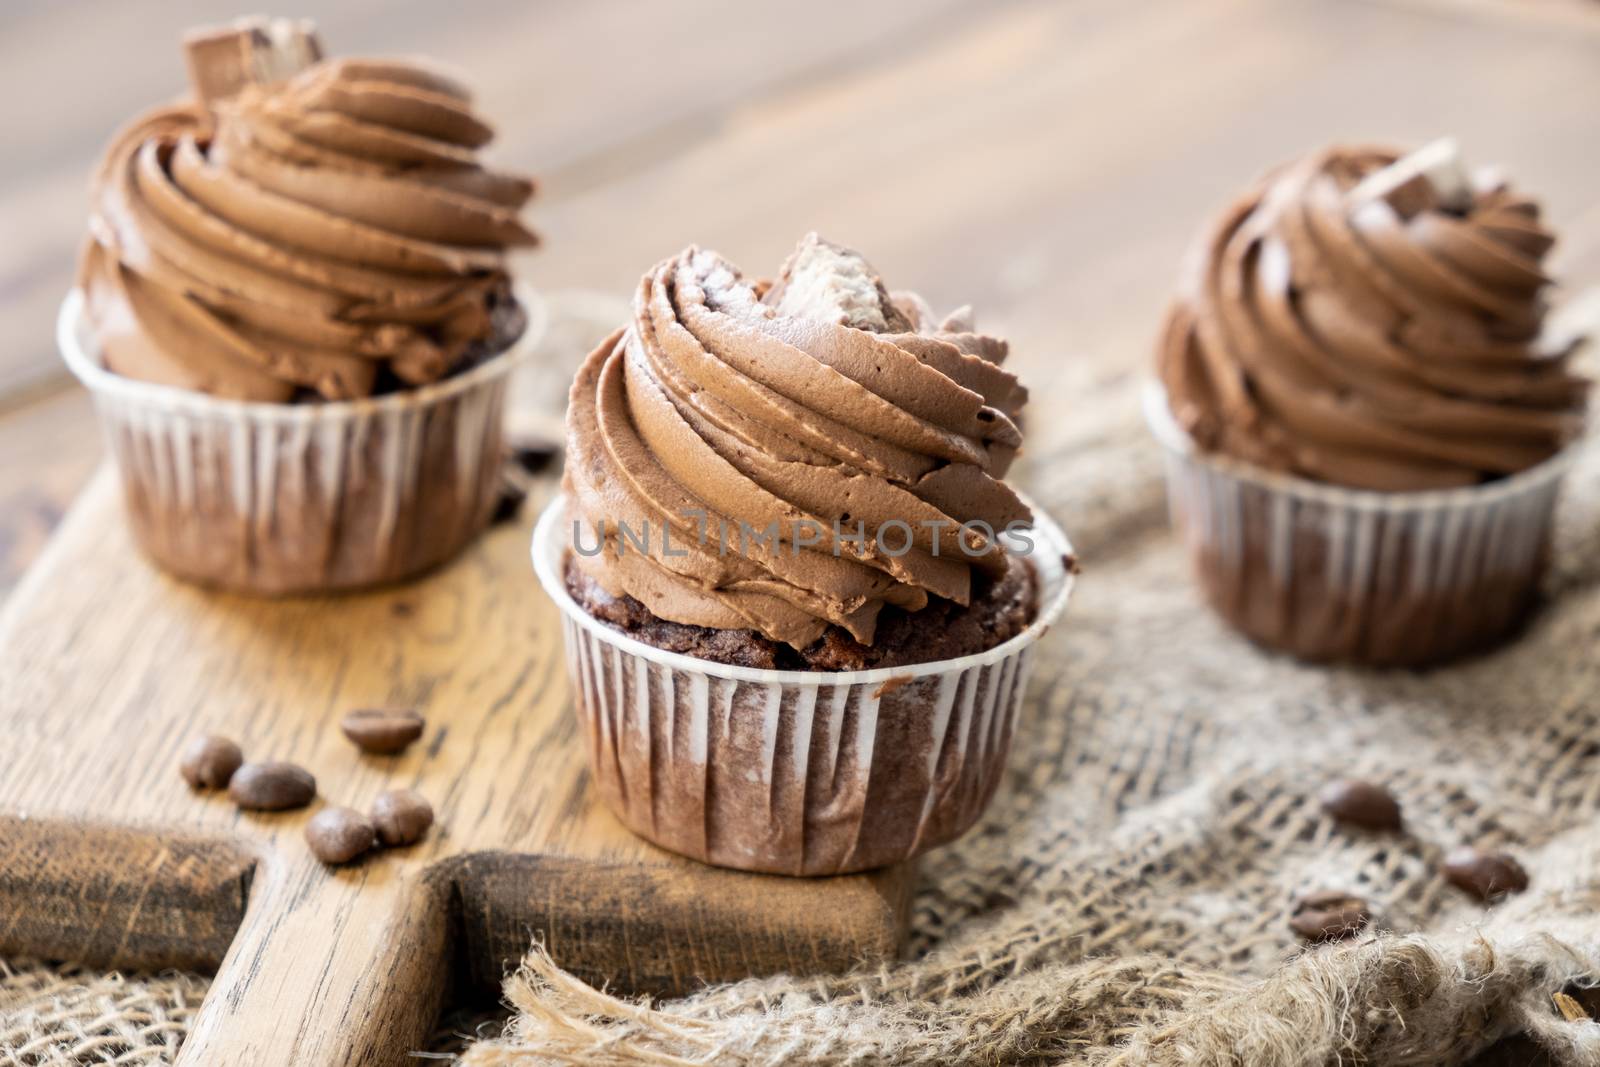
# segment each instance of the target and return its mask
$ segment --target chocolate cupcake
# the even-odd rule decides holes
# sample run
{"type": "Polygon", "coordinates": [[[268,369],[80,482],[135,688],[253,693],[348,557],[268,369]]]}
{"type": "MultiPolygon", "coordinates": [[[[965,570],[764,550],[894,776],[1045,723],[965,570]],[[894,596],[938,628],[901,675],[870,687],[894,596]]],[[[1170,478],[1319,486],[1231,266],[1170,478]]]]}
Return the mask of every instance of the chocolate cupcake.
{"type": "Polygon", "coordinates": [[[808,236],[771,286],[749,281],[717,254],[691,248],[657,266],[640,282],[632,324],[602,343],[580,370],[570,398],[565,493],[542,518],[534,538],[535,568],[564,615],[575,700],[602,795],[630,828],[664,847],[720,865],[795,874],[830,874],[893,863],[957,836],[977,818],[999,781],[1037,637],[1061,614],[1071,585],[1070,548],[1061,532],[1001,481],[1022,442],[1015,420],[1027,393],[1001,366],[1006,344],[974,331],[966,311],[938,320],[915,294],[890,294],[860,255],[808,236]]]}
{"type": "Polygon", "coordinates": [[[1147,413],[1167,452],[1172,508],[1209,601],[1230,623],[1258,642],[1309,660],[1423,666],[1489,647],[1514,630],[1532,606],[1547,559],[1553,503],[1584,421],[1587,384],[1566,366],[1579,340],[1547,329],[1545,256],[1554,242],[1535,203],[1492,172],[1463,172],[1450,142],[1438,142],[1407,157],[1385,149],[1333,148],[1278,169],[1228,207],[1195,248],[1163,331],[1157,384],[1147,397],[1147,413]]]}
{"type": "Polygon", "coordinates": [[[190,35],[191,97],[140,116],[116,135],[95,177],[90,225],[77,289],[64,305],[59,339],[68,364],[94,394],[122,480],[136,540],[157,563],[184,578],[241,592],[273,594],[329,591],[403,579],[450,559],[488,523],[498,493],[505,377],[536,340],[538,307],[510,284],[505,254],[536,241],[518,216],[534,184],[483,168],[477,153],[493,136],[455,79],[414,61],[323,59],[316,36],[302,24],[248,20],[228,29],[190,35]]]}

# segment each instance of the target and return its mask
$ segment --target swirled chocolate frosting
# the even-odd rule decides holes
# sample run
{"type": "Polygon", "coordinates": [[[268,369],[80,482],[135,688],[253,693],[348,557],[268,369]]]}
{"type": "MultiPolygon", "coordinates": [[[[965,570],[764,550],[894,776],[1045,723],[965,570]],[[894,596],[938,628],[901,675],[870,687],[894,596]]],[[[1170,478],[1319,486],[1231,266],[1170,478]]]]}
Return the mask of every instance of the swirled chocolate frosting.
{"type": "Polygon", "coordinates": [[[869,645],[885,604],[916,611],[935,596],[966,605],[976,574],[995,579],[1016,564],[991,532],[1031,520],[1028,510],[1001,480],[1022,442],[1014,419],[1027,393],[1001,366],[1005,342],[975,332],[965,311],[938,321],[914,294],[889,295],[864,259],[810,235],[771,287],[753,283],[715,253],[692,247],[658,265],[640,281],[632,322],[590,354],[571,389],[566,494],[579,566],[614,596],[631,595],[662,619],[707,627],[753,630],[802,649],[836,625],[869,645]]]}
{"type": "Polygon", "coordinates": [[[1524,470],[1552,456],[1580,430],[1587,385],[1565,366],[1573,344],[1543,337],[1549,279],[1541,264],[1555,239],[1542,223],[1538,205],[1486,171],[1464,179],[1459,201],[1447,204],[1436,187],[1420,178],[1368,197],[1363,179],[1398,159],[1390,150],[1334,148],[1271,173],[1224,211],[1193,251],[1164,330],[1158,367],[1174,415],[1201,448],[1313,480],[1384,492],[1471,485],[1524,470]]]}
{"type": "Polygon", "coordinates": [[[506,250],[536,241],[517,215],[534,190],[531,180],[484,169],[477,153],[493,136],[456,81],[414,62],[343,59],[319,62],[285,81],[249,85],[227,98],[162,107],[135,120],[115,137],[95,177],[91,231],[79,274],[105,363],[118,374],[222,396],[284,402],[309,391],[331,400],[435,381],[505,334],[508,312],[516,313],[505,267],[506,250]]]}

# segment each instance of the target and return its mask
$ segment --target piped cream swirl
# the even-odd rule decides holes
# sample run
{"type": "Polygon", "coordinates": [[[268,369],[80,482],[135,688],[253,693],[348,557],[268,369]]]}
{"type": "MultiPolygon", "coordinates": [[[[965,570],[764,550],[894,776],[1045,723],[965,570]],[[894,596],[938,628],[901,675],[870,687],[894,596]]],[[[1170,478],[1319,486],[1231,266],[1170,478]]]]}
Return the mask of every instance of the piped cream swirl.
{"type": "Polygon", "coordinates": [[[1415,183],[1401,196],[1354,199],[1351,194],[1364,177],[1398,158],[1386,149],[1331,149],[1271,173],[1224,212],[1192,253],[1163,335],[1159,370],[1174,414],[1201,447],[1318,481],[1387,492],[1470,485],[1525,469],[1553,455],[1580,430],[1587,384],[1566,370],[1571,344],[1552,345],[1542,336],[1549,279],[1540,264],[1555,239],[1542,225],[1537,205],[1488,173],[1473,178],[1468,209],[1452,212],[1415,183]]]}
{"type": "Polygon", "coordinates": [[[996,531],[1032,517],[1002,480],[1022,441],[1014,419],[1027,396],[1014,377],[1000,368],[1005,342],[973,332],[961,316],[937,323],[910,293],[889,297],[859,257],[813,238],[804,243],[774,289],[751,284],[717,254],[693,248],[661,263],[641,280],[631,323],[589,355],[573,386],[568,417],[567,491],[580,542],[604,533],[603,552],[578,560],[613,595],[631,594],[660,618],[699,626],[752,630],[803,649],[832,624],[869,645],[884,604],[916,610],[933,594],[965,605],[972,594],[973,570],[999,577],[1011,563],[1002,546],[973,521],[996,531]],[[653,531],[647,552],[622,541],[621,528],[653,531]],[[772,544],[742,534],[777,529],[772,544]],[[671,526],[670,551],[662,551],[661,524],[671,526]],[[836,535],[865,534],[859,543],[836,535]]]}
{"type": "Polygon", "coordinates": [[[91,231],[80,276],[108,368],[125,375],[222,396],[284,402],[306,388],[332,400],[369,395],[390,376],[400,386],[431,382],[453,371],[474,347],[493,342],[514,305],[504,262],[507,249],[536,242],[517,214],[534,190],[531,180],[485,170],[476,157],[493,133],[471,110],[469,93],[453,80],[416,63],[346,59],[320,62],[284,83],[250,86],[207,111],[194,103],[162,108],[138,118],[116,136],[96,176],[91,231]]]}

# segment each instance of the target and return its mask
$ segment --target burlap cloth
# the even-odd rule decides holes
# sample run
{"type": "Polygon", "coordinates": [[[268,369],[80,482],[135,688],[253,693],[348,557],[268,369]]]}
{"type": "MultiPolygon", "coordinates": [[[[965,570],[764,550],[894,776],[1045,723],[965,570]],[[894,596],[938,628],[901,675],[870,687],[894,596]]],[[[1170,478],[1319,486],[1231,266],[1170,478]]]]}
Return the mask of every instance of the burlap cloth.
{"type": "MultiPolygon", "coordinates": [[[[1028,487],[1073,533],[1087,568],[1066,620],[1047,639],[1007,783],[978,830],[925,860],[907,962],[834,979],[752,981],[652,1007],[614,998],[561,975],[537,949],[506,989],[517,1015],[503,1037],[470,1046],[466,1064],[1040,1063],[1297,1065],[1459,1063],[1504,1034],[1524,1030],[1559,1063],[1600,1064],[1600,1027],[1556,994],[1600,982],[1600,459],[1594,449],[1569,482],[1548,606],[1517,644],[1479,661],[1423,675],[1310,669],[1254,650],[1203,609],[1166,525],[1158,456],[1137,420],[1134,384],[1123,383],[1094,405],[1074,405],[1073,422],[1026,471],[1028,487]],[[1351,890],[1373,901],[1377,928],[1354,942],[1304,950],[1286,924],[1291,897],[1313,887],[1351,890]],[[1486,909],[1437,874],[1442,852],[1463,841],[1511,849],[1533,880],[1527,893],[1486,909]],[[1352,774],[1384,781],[1403,801],[1406,830],[1398,835],[1342,830],[1320,813],[1315,796],[1327,778],[1352,774]]],[[[129,981],[37,969],[12,973],[0,988],[0,1046],[17,1062],[158,1062],[170,1054],[204,986],[186,975],[129,981]]]]}

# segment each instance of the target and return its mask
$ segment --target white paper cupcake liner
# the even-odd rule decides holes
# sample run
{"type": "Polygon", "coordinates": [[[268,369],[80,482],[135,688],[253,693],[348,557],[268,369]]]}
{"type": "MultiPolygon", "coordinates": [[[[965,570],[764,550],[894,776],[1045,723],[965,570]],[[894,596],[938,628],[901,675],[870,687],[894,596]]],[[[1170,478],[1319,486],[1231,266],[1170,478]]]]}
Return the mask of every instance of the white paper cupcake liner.
{"type": "Polygon", "coordinates": [[[454,556],[488,523],[498,499],[503,444],[501,427],[507,376],[536,346],[547,322],[543,303],[529,290],[515,292],[529,321],[513,346],[465,373],[419,388],[357,401],[281,404],[229,400],[123,377],[103,367],[80,290],[71,291],[61,306],[56,335],[64,361],[92,393],[110,453],[119,471],[135,538],[152,560],[180,577],[230,591],[270,595],[334,591],[397,581],[420,573],[454,556]]]}
{"type": "Polygon", "coordinates": [[[1062,615],[1073,584],[1070,543],[1054,523],[1035,510],[1033,565],[1038,579],[1038,612],[1032,623],[1014,638],[981,654],[911,666],[841,673],[750,669],[707,661],[649,646],[593,618],[567,593],[563,569],[571,532],[560,497],[542,514],[533,538],[533,562],[540,581],[561,610],[574,703],[596,783],[609,806],[632,831],[662,847],[718,866],[795,875],[827,875],[868,869],[907,859],[962,834],[978,818],[999,784],[1020,713],[1038,639],[1062,615]]]}
{"type": "Polygon", "coordinates": [[[1394,666],[1424,666],[1490,647],[1514,632],[1533,606],[1548,558],[1554,511],[1561,482],[1581,446],[1577,444],[1526,472],[1481,486],[1440,491],[1388,493],[1350,489],[1314,483],[1201,452],[1172,417],[1164,388],[1152,382],[1143,396],[1146,418],[1165,453],[1170,510],[1208,601],[1228,621],[1252,640],[1308,660],[1394,666]]]}

